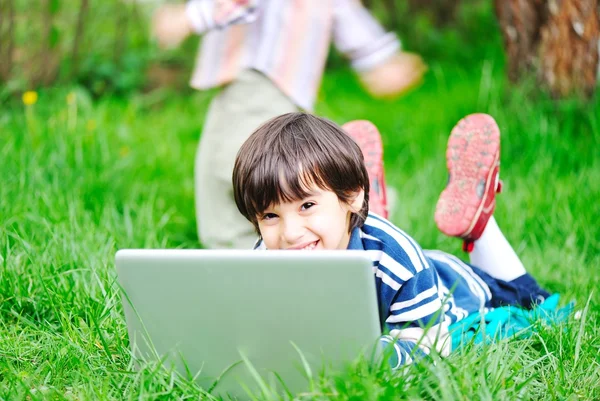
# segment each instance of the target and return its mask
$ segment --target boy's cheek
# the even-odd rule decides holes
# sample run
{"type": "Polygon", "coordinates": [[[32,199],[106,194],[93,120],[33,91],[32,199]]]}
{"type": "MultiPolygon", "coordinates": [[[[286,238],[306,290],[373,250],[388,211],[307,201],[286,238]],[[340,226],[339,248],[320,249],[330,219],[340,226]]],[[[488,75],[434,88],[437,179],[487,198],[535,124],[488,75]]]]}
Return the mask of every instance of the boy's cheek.
{"type": "Polygon", "coordinates": [[[276,240],[277,238],[275,234],[274,236],[274,232],[273,227],[261,227],[259,224],[259,230],[263,241],[268,249],[272,250],[277,249],[279,248],[276,240]]]}

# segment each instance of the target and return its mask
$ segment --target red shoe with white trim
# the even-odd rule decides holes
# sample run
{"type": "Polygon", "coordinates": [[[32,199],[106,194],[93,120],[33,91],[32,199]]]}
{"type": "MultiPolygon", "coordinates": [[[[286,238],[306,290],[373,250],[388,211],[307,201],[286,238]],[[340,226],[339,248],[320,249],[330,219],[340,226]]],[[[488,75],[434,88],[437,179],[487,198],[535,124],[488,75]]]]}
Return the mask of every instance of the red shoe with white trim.
{"type": "Polygon", "coordinates": [[[437,204],[435,214],[435,220],[438,227],[445,235],[463,238],[464,242],[463,249],[468,252],[472,251],[474,241],[480,237],[495,208],[495,194],[501,191],[501,183],[499,179],[500,139],[500,131],[494,119],[489,114],[471,114],[461,120],[453,129],[449,138],[446,155],[449,174],[448,186],[443,190],[437,204]]]}
{"type": "Polygon", "coordinates": [[[369,211],[377,214],[387,219],[388,213],[387,197],[383,165],[383,148],[380,133],[374,124],[366,120],[357,120],[345,123],[342,127],[348,134],[359,146],[363,153],[364,159],[370,182],[369,201],[369,211]]]}

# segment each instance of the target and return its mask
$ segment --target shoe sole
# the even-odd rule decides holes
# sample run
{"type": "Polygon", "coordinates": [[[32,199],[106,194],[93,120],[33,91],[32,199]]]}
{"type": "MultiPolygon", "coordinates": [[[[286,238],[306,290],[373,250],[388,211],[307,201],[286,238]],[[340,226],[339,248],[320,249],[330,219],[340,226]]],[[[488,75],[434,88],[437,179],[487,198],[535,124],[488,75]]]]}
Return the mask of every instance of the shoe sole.
{"type": "Polygon", "coordinates": [[[383,163],[383,145],[381,140],[381,136],[376,126],[369,121],[365,120],[356,120],[347,123],[342,126],[343,130],[358,144],[363,154],[370,183],[369,199],[369,210],[385,218],[388,217],[386,190],[384,178],[383,163]]]}
{"type": "Polygon", "coordinates": [[[447,186],[443,191],[436,206],[435,220],[438,227],[445,235],[468,238],[483,212],[490,215],[496,202],[492,202],[485,210],[483,210],[490,193],[489,186],[496,184],[496,178],[492,176],[499,161],[500,147],[500,131],[494,119],[486,114],[472,114],[459,121],[452,131],[448,141],[446,156],[449,175],[449,181],[447,186]]]}

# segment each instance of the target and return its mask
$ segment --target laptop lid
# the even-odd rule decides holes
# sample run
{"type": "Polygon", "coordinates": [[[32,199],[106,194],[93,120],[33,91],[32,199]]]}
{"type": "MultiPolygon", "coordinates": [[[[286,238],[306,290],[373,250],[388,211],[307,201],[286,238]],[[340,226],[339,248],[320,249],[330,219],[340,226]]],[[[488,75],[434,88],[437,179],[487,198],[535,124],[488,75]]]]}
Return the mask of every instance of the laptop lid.
{"type": "Polygon", "coordinates": [[[304,357],[315,374],[323,368],[336,370],[363,354],[369,358],[381,333],[372,263],[365,251],[323,251],[313,252],[291,251],[199,250],[120,250],[116,255],[118,278],[124,293],[122,297],[132,350],[135,356],[143,358],[168,356],[166,360],[174,364],[183,374],[186,366],[203,388],[209,389],[221,375],[215,393],[240,395],[245,393],[240,383],[255,391],[258,387],[244,359],[271,385],[281,389],[280,380],[294,393],[308,389],[307,374],[302,362],[304,357]]]}

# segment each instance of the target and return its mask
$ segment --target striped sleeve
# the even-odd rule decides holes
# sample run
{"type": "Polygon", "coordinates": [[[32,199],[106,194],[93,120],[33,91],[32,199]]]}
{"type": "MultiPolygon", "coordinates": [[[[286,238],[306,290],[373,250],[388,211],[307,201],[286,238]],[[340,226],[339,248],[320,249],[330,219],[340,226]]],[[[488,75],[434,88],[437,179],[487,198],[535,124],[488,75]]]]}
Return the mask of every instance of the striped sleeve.
{"type": "Polygon", "coordinates": [[[448,332],[449,321],[443,312],[443,302],[438,289],[438,277],[434,269],[424,269],[402,285],[398,291],[395,298],[390,306],[389,315],[386,320],[387,327],[390,331],[389,336],[399,344],[395,347],[398,364],[404,364],[412,362],[417,357],[427,355],[434,349],[442,356],[448,356],[451,343],[448,332]]]}
{"type": "Polygon", "coordinates": [[[198,35],[215,28],[221,29],[230,25],[244,23],[249,23],[255,20],[257,15],[257,4],[259,0],[189,0],[186,6],[186,14],[191,23],[194,30],[198,35]]]}
{"type": "Polygon", "coordinates": [[[390,360],[393,366],[407,364],[430,353],[434,349],[444,357],[450,353],[450,342],[448,332],[450,321],[444,312],[444,294],[439,288],[443,285],[436,270],[421,248],[411,237],[388,221],[370,213],[362,228],[361,237],[365,250],[371,254],[374,261],[374,269],[379,296],[381,317],[385,322],[388,334],[381,339],[382,343],[394,343],[389,348],[394,356],[390,360]]]}
{"type": "Polygon", "coordinates": [[[369,11],[362,6],[358,0],[334,0],[334,14],[333,37],[334,43],[338,50],[350,58],[352,67],[359,71],[368,70],[377,66],[385,61],[400,50],[400,42],[395,34],[386,32],[369,11]]]}
{"type": "Polygon", "coordinates": [[[387,357],[392,369],[398,369],[402,366],[412,363],[416,359],[422,358],[426,356],[417,346],[415,342],[399,340],[391,335],[383,335],[380,339],[384,354],[387,357]]]}

